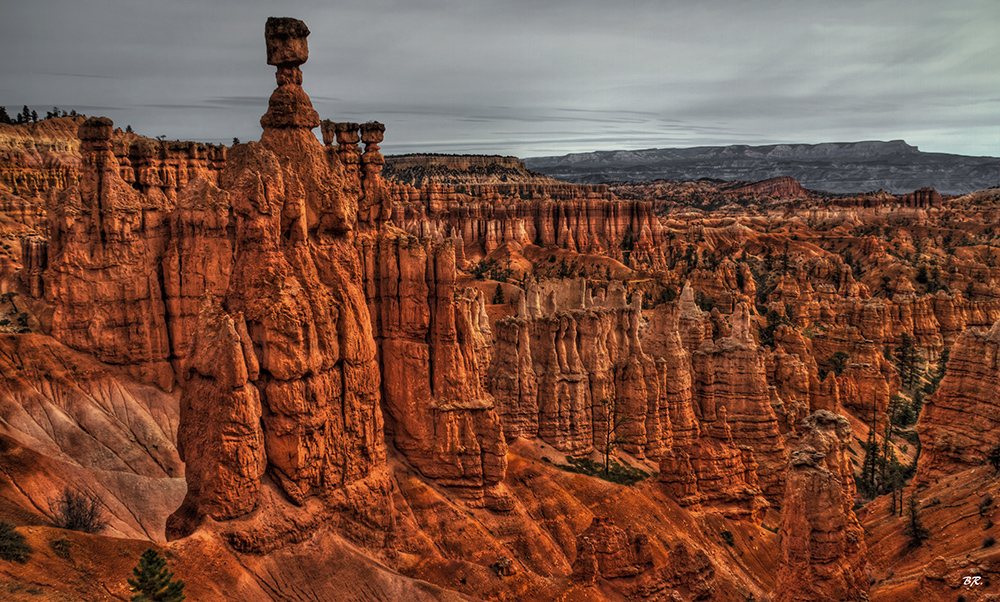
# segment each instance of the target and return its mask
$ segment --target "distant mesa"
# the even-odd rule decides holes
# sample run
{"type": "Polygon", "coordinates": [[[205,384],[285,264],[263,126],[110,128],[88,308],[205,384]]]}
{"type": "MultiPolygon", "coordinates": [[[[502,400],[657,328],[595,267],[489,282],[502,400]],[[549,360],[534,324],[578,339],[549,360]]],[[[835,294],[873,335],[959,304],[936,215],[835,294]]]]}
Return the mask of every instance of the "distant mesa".
{"type": "Polygon", "coordinates": [[[432,180],[442,185],[521,183],[563,184],[556,180],[528,170],[519,158],[511,156],[484,155],[418,154],[387,156],[385,170],[382,175],[390,180],[419,187],[424,183],[432,180]]]}
{"type": "Polygon", "coordinates": [[[742,145],[652,149],[629,151],[616,150],[529,158],[524,159],[525,165],[530,169],[566,182],[595,184],[600,183],[648,181],[660,179],[685,181],[710,178],[732,181],[760,181],[782,176],[792,177],[808,189],[839,193],[883,190],[899,194],[930,186],[943,194],[963,194],[995,186],[997,182],[997,158],[923,152],[901,140],[839,143],[752,146],[742,145]]]}
{"type": "Polygon", "coordinates": [[[746,194],[746,195],[788,198],[797,198],[804,197],[809,195],[809,191],[804,188],[795,178],[784,176],[769,179],[737,187],[726,191],[727,193],[735,195],[746,194]]]}

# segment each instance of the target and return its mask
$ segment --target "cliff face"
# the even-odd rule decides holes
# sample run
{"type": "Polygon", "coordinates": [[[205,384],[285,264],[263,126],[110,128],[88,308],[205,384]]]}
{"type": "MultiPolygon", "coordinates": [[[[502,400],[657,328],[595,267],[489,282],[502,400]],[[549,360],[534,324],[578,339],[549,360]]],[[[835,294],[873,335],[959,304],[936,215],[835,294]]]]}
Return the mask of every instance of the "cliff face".
{"type": "Polygon", "coordinates": [[[1000,320],[987,333],[972,328],[959,337],[951,351],[945,375],[937,391],[927,399],[918,424],[922,447],[917,472],[917,480],[925,483],[943,476],[983,463],[991,451],[996,447],[1000,418],[997,393],[1000,389],[1000,320]]]}
{"type": "Polygon", "coordinates": [[[319,123],[301,87],[301,65],[307,58],[305,25],[292,19],[271,19],[267,25],[268,62],[277,66],[278,84],[262,122],[265,129],[261,142],[236,147],[219,182],[231,201],[233,228],[232,271],[223,297],[206,296],[198,315],[194,344],[181,403],[180,449],[188,467],[188,495],[169,526],[173,536],[189,533],[204,515],[216,520],[234,519],[260,507],[251,523],[233,527],[242,534],[234,535],[246,549],[265,549],[298,536],[303,526],[283,525],[290,514],[309,524],[338,510],[380,529],[391,520],[379,399],[380,376],[362,280],[350,234],[355,225],[356,201],[341,196],[343,168],[330,164],[321,145],[308,131],[319,123]],[[297,510],[309,498],[320,499],[320,506],[297,510]]]}
{"type": "Polygon", "coordinates": [[[77,135],[78,126],[84,121],[84,117],[61,117],[23,126],[0,125],[0,187],[20,197],[28,199],[38,196],[51,189],[62,189],[70,187],[79,181],[79,171],[82,165],[80,151],[81,140],[77,135]]]}
{"type": "Polygon", "coordinates": [[[854,494],[853,470],[845,451],[851,440],[851,428],[846,418],[821,409],[802,421],[801,433],[791,454],[783,504],[780,532],[782,555],[775,591],[775,600],[800,602],[825,600],[848,601],[868,600],[868,581],[865,573],[866,553],[863,531],[852,509],[854,494]]]}
{"type": "MultiPolygon", "coordinates": [[[[560,301],[554,291],[530,284],[517,316],[496,322],[497,349],[487,377],[508,439],[537,437],[566,454],[581,455],[604,450],[609,441],[634,456],[659,462],[660,479],[682,505],[695,506],[707,501],[712,509],[734,516],[759,518],[767,505],[758,486],[758,471],[765,475],[769,486],[781,486],[773,463],[783,461],[781,442],[773,412],[769,407],[764,373],[747,376],[736,372],[733,381],[709,392],[697,389],[691,375],[706,374],[684,348],[679,327],[680,305],[654,315],[656,325],[639,332],[643,318],[638,297],[626,306],[622,289],[612,286],[595,294],[585,287],[560,301]],[[747,392],[739,386],[761,391],[761,396],[745,401],[747,392]],[[755,457],[770,463],[761,470],[755,457]],[[770,419],[755,416],[765,408],[770,419]],[[735,412],[738,429],[731,428],[735,412]],[[653,355],[643,350],[647,341],[653,355]]],[[[720,339],[720,348],[728,349],[734,339],[720,339]]],[[[742,329],[735,336],[744,337],[742,329]]]]}
{"type": "Polygon", "coordinates": [[[811,195],[794,177],[784,176],[769,179],[738,187],[727,190],[727,193],[734,196],[746,195],[751,196],[767,196],[778,197],[786,199],[790,198],[807,197],[811,195]]]}
{"type": "Polygon", "coordinates": [[[83,159],[80,184],[62,192],[50,212],[50,236],[45,287],[46,300],[52,307],[51,334],[71,347],[92,353],[102,361],[130,367],[139,378],[168,390],[173,386],[174,375],[168,361],[170,351],[158,258],[162,254],[169,229],[164,218],[167,207],[163,200],[141,195],[119,177],[117,161],[110,149],[112,123],[107,118],[93,118],[80,125],[83,159]]]}
{"type": "Polygon", "coordinates": [[[571,287],[576,293],[560,298],[557,292],[531,283],[516,316],[497,322],[497,347],[487,380],[498,401],[507,437],[539,437],[564,452],[584,453],[605,447],[608,429],[623,416],[628,416],[617,434],[623,448],[639,457],[657,458],[670,443],[671,432],[666,390],[652,358],[643,353],[638,334],[641,311],[636,305],[626,305],[622,288],[610,287],[596,297],[584,287],[571,287]]]}
{"type": "Polygon", "coordinates": [[[398,185],[393,187],[393,221],[409,233],[416,235],[436,234],[450,236],[454,234],[461,238],[464,254],[469,257],[481,257],[508,243],[518,245],[556,246],[581,253],[601,254],[635,265],[663,266],[664,259],[658,245],[663,242],[660,224],[649,203],[607,199],[606,191],[574,188],[567,185],[527,184],[504,188],[498,185],[475,187],[470,195],[430,183],[420,190],[409,191],[398,185]]]}
{"type": "MultiPolygon", "coordinates": [[[[260,141],[222,149],[183,143],[157,143],[115,132],[107,119],[57,121],[34,129],[35,146],[0,127],[0,147],[20,149],[0,197],[0,293],[0,329],[51,332],[0,336],[0,500],[45,523],[43,502],[63,485],[88,488],[114,513],[113,534],[164,539],[193,572],[198,559],[213,558],[213,569],[265,600],[264,589],[292,588],[334,565],[307,594],[330,597],[387,568],[349,569],[374,556],[398,572],[482,599],[744,599],[774,590],[782,600],[858,599],[866,592],[865,545],[850,506],[856,497],[847,447],[852,438],[842,411],[882,429],[890,399],[903,385],[892,357],[909,337],[923,364],[954,343],[950,371],[920,417],[922,482],[982,463],[993,447],[998,329],[962,332],[1000,319],[994,232],[998,198],[986,194],[958,202],[922,190],[901,202],[887,194],[835,200],[803,191],[787,179],[742,186],[696,181],[677,185],[676,196],[651,202],[642,192],[672,187],[666,182],[628,188],[576,187],[535,177],[511,159],[414,157],[388,162],[379,152],[384,126],[320,120],[301,84],[308,28],[294,19],[274,19],[266,28],[269,61],[278,71],[260,141]],[[560,469],[552,457],[599,458],[610,441],[627,461],[659,475],[627,487],[560,469]],[[513,273],[483,283],[480,260],[506,257],[513,273]],[[780,571],[777,538],[760,526],[769,506],[783,510],[780,571]],[[80,143],[44,141],[64,135],[77,127],[80,143]],[[382,179],[409,169],[410,183],[382,179]]],[[[395,573],[373,597],[456,597],[453,593],[421,588],[395,573]]]]}
{"type": "Polygon", "coordinates": [[[629,307],[601,307],[579,303],[562,311],[554,310],[555,298],[549,300],[550,312],[543,311],[536,290],[529,288],[530,303],[524,303],[520,315],[497,323],[497,347],[488,377],[491,389],[496,397],[507,437],[539,437],[563,452],[586,453],[604,446],[608,424],[615,419],[607,413],[618,411],[630,417],[623,436],[625,448],[641,457],[649,453],[655,458],[663,445],[660,406],[655,368],[649,357],[643,357],[632,324],[637,324],[638,312],[629,307]],[[653,437],[647,436],[646,419],[655,426],[653,437]]]}
{"type": "Polygon", "coordinates": [[[434,155],[418,154],[412,155],[391,156],[387,158],[385,177],[393,182],[422,188],[431,182],[445,186],[490,185],[508,183],[536,183],[554,185],[560,185],[558,181],[529,172],[521,161],[514,157],[471,155],[434,155]]]}
{"type": "MultiPolygon", "coordinates": [[[[48,118],[36,123],[13,126],[0,124],[0,189],[5,188],[15,195],[30,200],[44,200],[50,192],[69,188],[79,183],[84,166],[84,145],[78,135],[78,128],[86,119],[82,116],[48,118]]],[[[225,165],[225,147],[189,142],[151,140],[118,129],[112,133],[110,149],[116,158],[121,179],[147,195],[153,189],[171,198],[193,178],[206,172],[212,180],[225,165]]]]}
{"type": "Polygon", "coordinates": [[[694,380],[694,398],[697,415],[702,422],[714,422],[719,420],[718,410],[725,408],[734,439],[753,448],[757,463],[761,488],[769,499],[778,501],[783,490],[784,449],[777,418],[771,406],[764,359],[751,333],[748,310],[741,304],[732,317],[732,335],[715,341],[705,341],[693,355],[694,380]]]}
{"type": "Polygon", "coordinates": [[[383,370],[382,403],[388,419],[387,431],[395,445],[424,475],[442,484],[464,489],[469,496],[481,498],[486,491],[487,503],[501,508],[504,502],[497,485],[503,478],[506,466],[506,448],[492,396],[484,390],[483,382],[491,337],[482,294],[474,289],[460,290],[455,283],[455,252],[450,240],[438,245],[426,240],[420,241],[388,226],[375,240],[360,241],[374,329],[380,347],[383,370]]]}

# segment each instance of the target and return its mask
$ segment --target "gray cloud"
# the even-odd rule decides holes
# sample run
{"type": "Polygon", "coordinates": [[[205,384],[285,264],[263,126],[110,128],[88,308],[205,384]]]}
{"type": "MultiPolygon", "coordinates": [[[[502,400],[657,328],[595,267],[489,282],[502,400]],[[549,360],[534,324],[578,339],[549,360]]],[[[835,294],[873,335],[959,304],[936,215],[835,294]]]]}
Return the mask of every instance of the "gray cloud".
{"type": "MultiPolygon", "coordinates": [[[[1000,123],[1000,72],[995,67],[1000,7],[994,0],[888,1],[761,0],[756,2],[707,0],[694,4],[680,1],[516,0],[467,2],[458,0],[289,1],[278,12],[303,19],[310,26],[310,60],[303,68],[306,90],[324,119],[386,122],[385,152],[486,152],[527,156],[603,149],[738,143],[811,142],[901,138],[926,150],[996,156],[1000,123]]],[[[144,134],[212,141],[255,138],[274,82],[273,69],[264,63],[263,24],[276,8],[260,0],[215,2],[132,0],[38,0],[6,8],[0,31],[5,59],[0,67],[0,106],[94,108],[144,134]]]]}

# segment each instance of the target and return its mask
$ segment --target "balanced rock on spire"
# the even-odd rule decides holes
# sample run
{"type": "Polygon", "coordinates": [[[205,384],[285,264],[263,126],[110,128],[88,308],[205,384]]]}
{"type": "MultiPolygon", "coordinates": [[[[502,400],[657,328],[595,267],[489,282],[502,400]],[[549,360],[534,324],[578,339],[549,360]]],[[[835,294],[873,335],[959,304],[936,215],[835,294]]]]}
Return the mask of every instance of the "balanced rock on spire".
{"type": "Polygon", "coordinates": [[[301,128],[312,129],[320,125],[318,113],[313,109],[310,100],[302,88],[302,73],[299,66],[308,60],[308,45],[306,39],[310,32],[302,21],[285,17],[269,17],[265,27],[265,37],[267,52],[267,64],[277,66],[276,77],[278,87],[270,96],[268,112],[261,118],[261,126],[266,130],[270,128],[301,128]]]}

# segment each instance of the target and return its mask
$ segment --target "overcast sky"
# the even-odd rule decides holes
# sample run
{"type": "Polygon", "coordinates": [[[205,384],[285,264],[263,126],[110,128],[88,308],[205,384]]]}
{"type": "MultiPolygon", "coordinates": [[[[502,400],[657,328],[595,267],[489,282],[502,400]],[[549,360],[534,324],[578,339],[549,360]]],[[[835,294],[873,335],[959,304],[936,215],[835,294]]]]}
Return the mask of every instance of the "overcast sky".
{"type": "Polygon", "coordinates": [[[338,121],[380,120],[388,126],[382,152],[500,153],[523,157],[595,150],[737,144],[806,143],[903,139],[925,151],[997,156],[1000,152],[1000,0],[754,0],[651,1],[629,0],[388,0],[289,2],[218,0],[7,0],[0,15],[0,102],[13,116],[26,103],[42,115],[53,106],[108,117],[147,136],[229,143],[235,135],[245,141],[260,137],[259,121],[274,85],[274,68],[266,65],[263,29],[267,16],[291,16],[304,20],[310,29],[310,60],[303,66],[304,86],[320,116],[338,121]]]}

